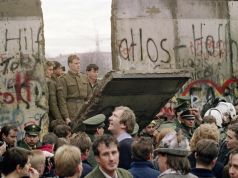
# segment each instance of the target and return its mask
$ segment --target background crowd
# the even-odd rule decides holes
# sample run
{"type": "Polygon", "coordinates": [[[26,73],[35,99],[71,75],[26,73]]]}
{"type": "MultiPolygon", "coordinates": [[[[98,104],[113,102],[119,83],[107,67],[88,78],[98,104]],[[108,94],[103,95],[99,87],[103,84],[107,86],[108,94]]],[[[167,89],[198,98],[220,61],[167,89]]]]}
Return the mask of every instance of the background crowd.
{"type": "Polygon", "coordinates": [[[46,72],[48,88],[49,114],[49,132],[40,139],[41,128],[35,123],[25,123],[25,135],[23,139],[17,140],[18,128],[13,125],[6,125],[1,128],[0,141],[0,166],[1,176],[7,178],[29,177],[33,178],[46,177],[125,178],[155,178],[159,177],[168,178],[184,177],[193,178],[227,178],[238,178],[238,119],[234,105],[221,98],[217,98],[205,106],[202,112],[191,106],[191,97],[178,97],[167,103],[177,102],[170,110],[162,109],[144,128],[140,128],[136,121],[136,116],[132,109],[126,106],[115,107],[112,113],[108,118],[102,113],[78,122],[80,129],[79,133],[72,130],[74,120],[78,120],[78,115],[83,104],[87,103],[94,94],[100,91],[101,82],[98,78],[99,67],[94,64],[87,65],[86,74],[80,74],[80,58],[75,55],[70,55],[68,59],[69,70],[66,74],[62,74],[62,66],[57,62],[46,62],[46,72]]]}

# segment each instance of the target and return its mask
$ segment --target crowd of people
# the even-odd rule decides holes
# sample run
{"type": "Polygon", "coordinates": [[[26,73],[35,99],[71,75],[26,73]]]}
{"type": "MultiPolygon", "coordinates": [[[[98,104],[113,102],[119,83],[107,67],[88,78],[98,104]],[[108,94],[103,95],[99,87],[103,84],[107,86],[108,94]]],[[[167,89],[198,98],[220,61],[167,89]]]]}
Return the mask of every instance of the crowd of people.
{"type": "Polygon", "coordinates": [[[49,115],[50,119],[49,132],[40,139],[41,128],[36,124],[31,122],[24,125],[25,134],[23,140],[17,140],[18,128],[13,125],[6,125],[1,128],[0,140],[0,167],[1,177],[12,178],[28,177],[33,178],[61,177],[84,178],[190,178],[238,178],[238,122],[235,107],[224,100],[220,100],[203,114],[191,106],[189,98],[183,97],[177,98],[177,105],[169,111],[163,109],[143,128],[139,128],[134,111],[126,106],[115,107],[112,113],[108,118],[102,113],[81,121],[82,130],[74,133],[71,124],[77,117],[83,104],[89,100],[100,87],[100,82],[98,78],[98,67],[94,64],[87,65],[86,75],[79,73],[80,61],[77,55],[70,55],[68,59],[69,69],[68,73],[62,75],[61,66],[58,62],[46,62],[46,68],[47,80],[49,91],[48,99],[49,103],[49,115]]]}

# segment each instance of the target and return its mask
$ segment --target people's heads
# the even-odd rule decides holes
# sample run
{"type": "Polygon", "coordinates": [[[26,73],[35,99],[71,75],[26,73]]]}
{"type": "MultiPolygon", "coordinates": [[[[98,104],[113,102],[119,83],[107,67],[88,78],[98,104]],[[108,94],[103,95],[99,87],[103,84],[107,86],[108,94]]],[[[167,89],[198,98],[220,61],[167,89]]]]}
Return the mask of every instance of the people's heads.
{"type": "Polygon", "coordinates": [[[228,162],[229,166],[229,172],[230,178],[238,178],[238,147],[237,147],[231,151],[229,159],[229,164],[228,162]]]}
{"type": "Polygon", "coordinates": [[[89,64],[86,68],[86,72],[89,79],[93,81],[96,81],[98,77],[98,75],[99,67],[95,64],[89,64]]]}
{"type": "Polygon", "coordinates": [[[216,141],[209,139],[203,139],[199,141],[198,141],[196,145],[196,161],[198,165],[201,165],[206,167],[212,169],[212,168],[215,164],[216,159],[218,154],[219,149],[218,148],[218,143],[216,141]]]}
{"type": "Polygon", "coordinates": [[[180,119],[181,123],[190,128],[194,128],[195,124],[195,117],[192,113],[191,110],[187,110],[183,111],[180,115],[180,119]]]}
{"type": "Polygon", "coordinates": [[[86,133],[91,134],[95,134],[96,136],[100,136],[104,134],[104,128],[105,124],[104,123],[106,116],[103,114],[98,114],[83,121],[83,125],[84,124],[86,129],[86,133]]]}
{"type": "Polygon", "coordinates": [[[69,141],[65,138],[58,138],[53,150],[55,153],[57,150],[57,149],[64,145],[69,145],[69,141]]]}
{"type": "Polygon", "coordinates": [[[48,144],[55,145],[57,141],[57,137],[58,138],[54,133],[50,132],[46,134],[45,134],[42,139],[42,145],[47,145],[48,144]]]}
{"type": "Polygon", "coordinates": [[[163,172],[170,168],[183,174],[187,174],[190,170],[190,165],[188,160],[186,156],[188,155],[189,151],[188,141],[183,135],[180,131],[177,133],[175,132],[169,133],[163,138],[160,144],[156,150],[154,151],[158,156],[158,164],[161,172],[163,172]]]}
{"type": "Polygon", "coordinates": [[[190,108],[191,108],[191,96],[180,96],[182,97],[178,97],[175,99],[177,104],[176,103],[174,107],[175,113],[178,117],[179,116],[180,116],[181,113],[186,110],[190,108]]]}
{"type": "Polygon", "coordinates": [[[226,138],[227,144],[227,148],[230,150],[234,148],[238,145],[238,123],[234,123],[236,124],[229,125],[228,128],[226,135],[227,135],[226,138]]]}
{"type": "Polygon", "coordinates": [[[80,71],[80,60],[78,56],[76,55],[70,55],[68,58],[68,65],[70,69],[70,71],[72,71],[74,73],[79,73],[80,71]]]}
{"type": "Polygon", "coordinates": [[[142,137],[138,138],[139,139],[133,141],[132,146],[132,156],[133,160],[138,161],[145,161],[150,160],[154,157],[152,156],[153,152],[153,142],[151,138],[147,137],[142,137]]]}
{"type": "Polygon", "coordinates": [[[95,157],[96,160],[100,168],[109,175],[111,176],[114,175],[119,163],[119,153],[118,144],[117,140],[113,137],[108,135],[104,135],[96,138],[96,139],[93,143],[93,150],[95,157]]]}
{"type": "Polygon", "coordinates": [[[59,125],[55,127],[54,131],[55,135],[59,138],[67,138],[65,139],[69,140],[72,132],[71,128],[67,125],[59,125]]]}
{"type": "Polygon", "coordinates": [[[206,115],[208,116],[204,116],[203,119],[203,123],[212,124],[217,125],[216,122],[216,118],[215,117],[211,115],[206,115]]]}
{"type": "Polygon", "coordinates": [[[85,156],[88,156],[89,152],[91,148],[92,144],[90,137],[84,132],[80,132],[80,133],[73,135],[71,139],[70,140],[70,144],[75,146],[78,147],[85,156]]]}
{"type": "Polygon", "coordinates": [[[62,66],[58,61],[54,61],[53,73],[56,74],[57,77],[61,76],[63,73],[62,66]]]}
{"type": "Polygon", "coordinates": [[[81,154],[80,149],[74,146],[70,145],[64,145],[59,148],[58,149],[55,154],[55,160],[56,174],[61,177],[70,177],[75,176],[80,177],[80,176],[82,172],[82,167],[81,154]]]}
{"type": "Polygon", "coordinates": [[[160,129],[158,133],[155,137],[156,146],[158,143],[159,145],[161,141],[164,137],[166,135],[169,133],[172,133],[176,131],[172,128],[171,127],[167,128],[162,128],[161,131],[160,129]]]}
{"type": "Polygon", "coordinates": [[[218,109],[219,111],[222,115],[222,124],[223,126],[227,126],[232,120],[233,123],[236,119],[236,111],[234,105],[228,102],[219,102],[217,106],[216,107],[217,111],[218,109]]]}
{"type": "Polygon", "coordinates": [[[117,135],[124,131],[128,133],[132,133],[134,128],[134,126],[136,122],[136,118],[134,113],[129,107],[123,106],[118,106],[120,107],[116,107],[112,114],[109,118],[109,125],[108,130],[112,132],[113,134],[117,135]]]}
{"type": "Polygon", "coordinates": [[[39,140],[39,134],[41,130],[41,129],[38,125],[34,124],[29,124],[31,125],[28,125],[24,128],[25,132],[25,139],[24,139],[27,144],[32,147],[36,145],[39,140]]]}
{"type": "Polygon", "coordinates": [[[153,134],[155,130],[156,123],[153,119],[144,129],[144,132],[150,136],[153,136],[153,134]]]}
{"type": "Polygon", "coordinates": [[[6,142],[7,145],[11,147],[14,146],[17,140],[17,136],[18,128],[17,130],[16,126],[10,125],[6,125],[1,128],[0,137],[1,140],[6,142]]]}
{"type": "Polygon", "coordinates": [[[52,73],[53,75],[53,71],[54,63],[51,61],[47,61],[45,64],[45,73],[48,78],[51,78],[52,73]]]}
{"type": "Polygon", "coordinates": [[[222,119],[223,117],[220,111],[215,108],[210,108],[205,114],[203,120],[204,123],[215,123],[216,126],[221,128],[223,123],[223,119],[222,119]],[[214,121],[215,119],[215,122],[214,121]]]}
{"type": "Polygon", "coordinates": [[[45,166],[46,157],[45,156],[43,152],[44,151],[38,150],[32,150],[31,152],[32,156],[30,160],[31,166],[37,170],[40,176],[42,176],[44,172],[45,166]]]}
{"type": "Polygon", "coordinates": [[[190,172],[190,164],[188,158],[184,156],[177,156],[164,153],[158,153],[159,157],[157,161],[158,161],[159,169],[160,167],[160,172],[163,172],[167,170],[167,169],[171,169],[176,171],[177,172],[181,172],[182,175],[186,174],[190,172]]]}
{"type": "Polygon", "coordinates": [[[27,176],[29,176],[31,166],[29,157],[30,159],[31,152],[22,148],[17,147],[13,147],[6,151],[0,164],[0,169],[2,174],[3,172],[4,176],[6,176],[14,172],[20,177],[27,176]]]}
{"type": "Polygon", "coordinates": [[[49,125],[49,132],[53,132],[56,126],[61,125],[67,125],[65,121],[61,119],[58,119],[51,121],[49,125]]]}
{"type": "Polygon", "coordinates": [[[190,141],[190,145],[191,151],[196,151],[196,146],[199,141],[203,139],[209,139],[214,140],[217,144],[219,141],[220,137],[220,133],[218,129],[215,125],[207,124],[201,124],[195,131],[193,134],[193,135],[190,141]]]}

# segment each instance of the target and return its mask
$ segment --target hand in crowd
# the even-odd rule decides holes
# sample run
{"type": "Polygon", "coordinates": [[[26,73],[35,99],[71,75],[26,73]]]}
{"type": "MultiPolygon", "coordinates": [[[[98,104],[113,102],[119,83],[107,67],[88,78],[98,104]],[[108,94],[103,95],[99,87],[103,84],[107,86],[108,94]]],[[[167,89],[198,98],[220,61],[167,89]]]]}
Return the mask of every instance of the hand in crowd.
{"type": "Polygon", "coordinates": [[[39,174],[37,170],[31,167],[29,170],[29,177],[32,178],[39,178],[39,174]]]}
{"type": "Polygon", "coordinates": [[[4,141],[2,146],[0,146],[0,156],[4,154],[6,150],[6,143],[4,141]]]}
{"type": "Polygon", "coordinates": [[[71,123],[71,119],[70,118],[66,118],[65,120],[67,125],[69,125],[71,123]]]}
{"type": "Polygon", "coordinates": [[[202,118],[198,109],[196,108],[192,108],[190,109],[192,113],[195,117],[196,121],[201,124],[202,122],[202,118]]]}

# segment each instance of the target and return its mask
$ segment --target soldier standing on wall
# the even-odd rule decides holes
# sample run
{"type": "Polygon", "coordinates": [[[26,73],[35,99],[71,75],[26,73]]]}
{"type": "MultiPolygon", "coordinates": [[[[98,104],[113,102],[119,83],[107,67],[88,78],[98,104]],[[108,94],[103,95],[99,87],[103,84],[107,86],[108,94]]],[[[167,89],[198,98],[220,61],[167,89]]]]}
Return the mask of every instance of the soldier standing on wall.
{"type": "Polygon", "coordinates": [[[69,72],[59,78],[59,85],[57,88],[57,92],[60,111],[64,120],[65,120],[67,124],[68,124],[72,123],[70,122],[76,119],[85,101],[87,101],[89,95],[88,90],[88,80],[86,76],[80,73],[80,60],[78,56],[76,55],[70,55],[68,58],[69,72]]]}
{"type": "Polygon", "coordinates": [[[48,103],[49,101],[49,85],[51,78],[51,77],[53,73],[53,71],[54,63],[50,61],[46,61],[45,65],[44,66],[46,81],[47,85],[46,92],[46,97],[48,103]]]}
{"type": "Polygon", "coordinates": [[[88,86],[89,91],[88,92],[92,94],[100,87],[101,83],[101,82],[102,81],[98,80],[99,68],[96,64],[89,64],[86,68],[86,73],[88,78],[89,84],[89,88],[88,86]]]}
{"type": "Polygon", "coordinates": [[[49,102],[49,113],[50,123],[53,120],[59,119],[63,120],[63,119],[60,112],[58,105],[57,96],[57,84],[59,81],[58,76],[59,78],[62,74],[62,70],[61,65],[59,62],[55,61],[54,60],[53,74],[52,74],[50,79],[48,83],[49,97],[48,104],[49,102]]]}

